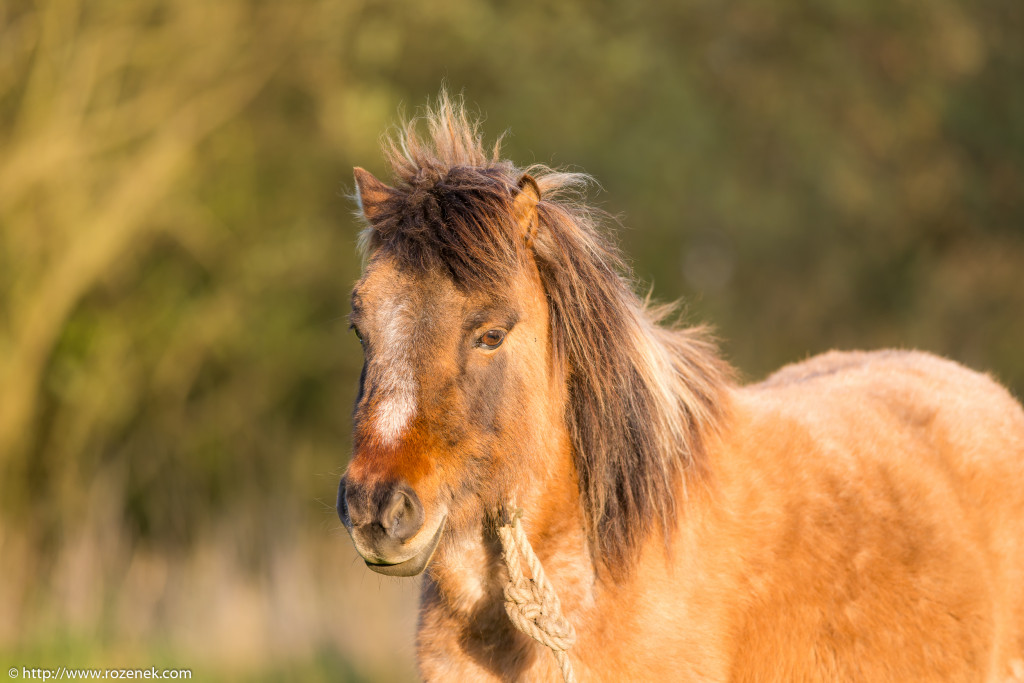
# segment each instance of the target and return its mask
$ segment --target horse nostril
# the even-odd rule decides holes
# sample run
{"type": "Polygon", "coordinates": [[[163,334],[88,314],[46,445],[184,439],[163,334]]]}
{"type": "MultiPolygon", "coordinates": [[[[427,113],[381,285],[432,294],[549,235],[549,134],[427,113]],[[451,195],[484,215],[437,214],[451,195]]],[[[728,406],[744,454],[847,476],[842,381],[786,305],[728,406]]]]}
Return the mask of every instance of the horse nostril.
{"type": "Polygon", "coordinates": [[[336,508],[339,518],[346,527],[351,526],[346,493],[347,479],[344,475],[340,481],[337,495],[336,508]]]}
{"type": "Polygon", "coordinates": [[[386,530],[387,534],[398,541],[403,542],[413,537],[422,527],[424,520],[424,512],[416,494],[411,488],[403,485],[394,491],[388,503],[381,512],[380,524],[386,530]]]}

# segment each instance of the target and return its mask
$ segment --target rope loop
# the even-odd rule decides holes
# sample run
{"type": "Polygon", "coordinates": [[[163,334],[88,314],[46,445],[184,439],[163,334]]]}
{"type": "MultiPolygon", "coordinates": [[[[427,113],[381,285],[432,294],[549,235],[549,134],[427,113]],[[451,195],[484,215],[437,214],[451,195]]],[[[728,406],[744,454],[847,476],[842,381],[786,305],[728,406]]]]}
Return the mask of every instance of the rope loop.
{"type": "Polygon", "coordinates": [[[575,677],[566,652],[574,644],[576,637],[575,630],[562,613],[559,600],[527,538],[520,521],[524,511],[519,507],[510,513],[510,507],[503,507],[499,512],[499,525],[497,529],[502,548],[502,556],[510,577],[504,588],[505,609],[514,626],[523,633],[550,649],[559,665],[565,683],[575,683],[575,677]],[[529,571],[529,577],[523,571],[523,560],[529,571]]]}

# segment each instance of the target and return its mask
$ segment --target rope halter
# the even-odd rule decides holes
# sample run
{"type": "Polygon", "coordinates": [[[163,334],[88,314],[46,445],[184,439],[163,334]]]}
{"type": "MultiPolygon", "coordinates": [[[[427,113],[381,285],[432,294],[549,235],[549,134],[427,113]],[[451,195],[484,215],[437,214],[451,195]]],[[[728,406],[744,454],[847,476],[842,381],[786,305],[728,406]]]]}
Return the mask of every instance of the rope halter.
{"type": "Polygon", "coordinates": [[[574,644],[576,637],[575,630],[562,613],[559,600],[544,572],[540,562],[528,540],[520,522],[524,510],[518,508],[509,516],[505,507],[500,514],[500,523],[497,529],[502,548],[502,557],[507,568],[509,579],[504,588],[505,609],[514,626],[520,631],[550,649],[559,665],[565,683],[575,683],[575,676],[566,651],[574,644]],[[529,570],[529,578],[523,573],[523,560],[529,570]]]}

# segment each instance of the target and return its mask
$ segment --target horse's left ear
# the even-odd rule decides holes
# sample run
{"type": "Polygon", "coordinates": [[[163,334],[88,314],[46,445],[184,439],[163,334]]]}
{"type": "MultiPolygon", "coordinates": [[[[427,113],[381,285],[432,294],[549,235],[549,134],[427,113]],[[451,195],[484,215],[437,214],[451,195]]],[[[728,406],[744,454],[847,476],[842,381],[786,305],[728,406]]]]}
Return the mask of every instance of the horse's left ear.
{"type": "Polygon", "coordinates": [[[540,190],[536,181],[529,174],[524,174],[517,183],[519,191],[514,200],[513,210],[515,219],[521,230],[527,247],[532,246],[537,230],[539,221],[537,209],[537,205],[540,200],[540,190]]]}
{"type": "Polygon", "coordinates": [[[365,170],[360,167],[354,167],[354,173],[356,184],[356,196],[363,214],[368,221],[372,221],[382,213],[384,201],[390,196],[392,189],[365,170]]]}

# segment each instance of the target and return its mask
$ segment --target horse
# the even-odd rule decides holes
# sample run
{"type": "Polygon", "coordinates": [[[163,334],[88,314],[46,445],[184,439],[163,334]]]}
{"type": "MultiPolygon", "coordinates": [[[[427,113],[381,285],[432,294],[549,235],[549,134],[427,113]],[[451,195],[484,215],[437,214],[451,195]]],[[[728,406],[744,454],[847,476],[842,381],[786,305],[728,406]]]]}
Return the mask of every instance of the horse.
{"type": "Polygon", "coordinates": [[[395,179],[391,186],[359,167],[355,171],[364,267],[351,295],[351,324],[365,355],[353,417],[353,451],[338,490],[338,515],[369,569],[389,576],[423,576],[416,643],[418,673],[425,680],[559,680],[563,675],[585,681],[1024,681],[1024,410],[995,380],[938,357],[918,351],[830,352],[784,367],[757,384],[740,384],[706,327],[684,327],[673,310],[641,297],[603,216],[585,203],[586,176],[535,166],[520,168],[500,156],[500,141],[489,147],[462,102],[443,94],[423,115],[402,123],[382,147],[395,179]],[[509,585],[517,580],[542,584],[532,623],[564,621],[562,634],[532,635],[511,618],[509,585]],[[509,529],[517,533],[530,568],[510,564],[509,529]]]}

